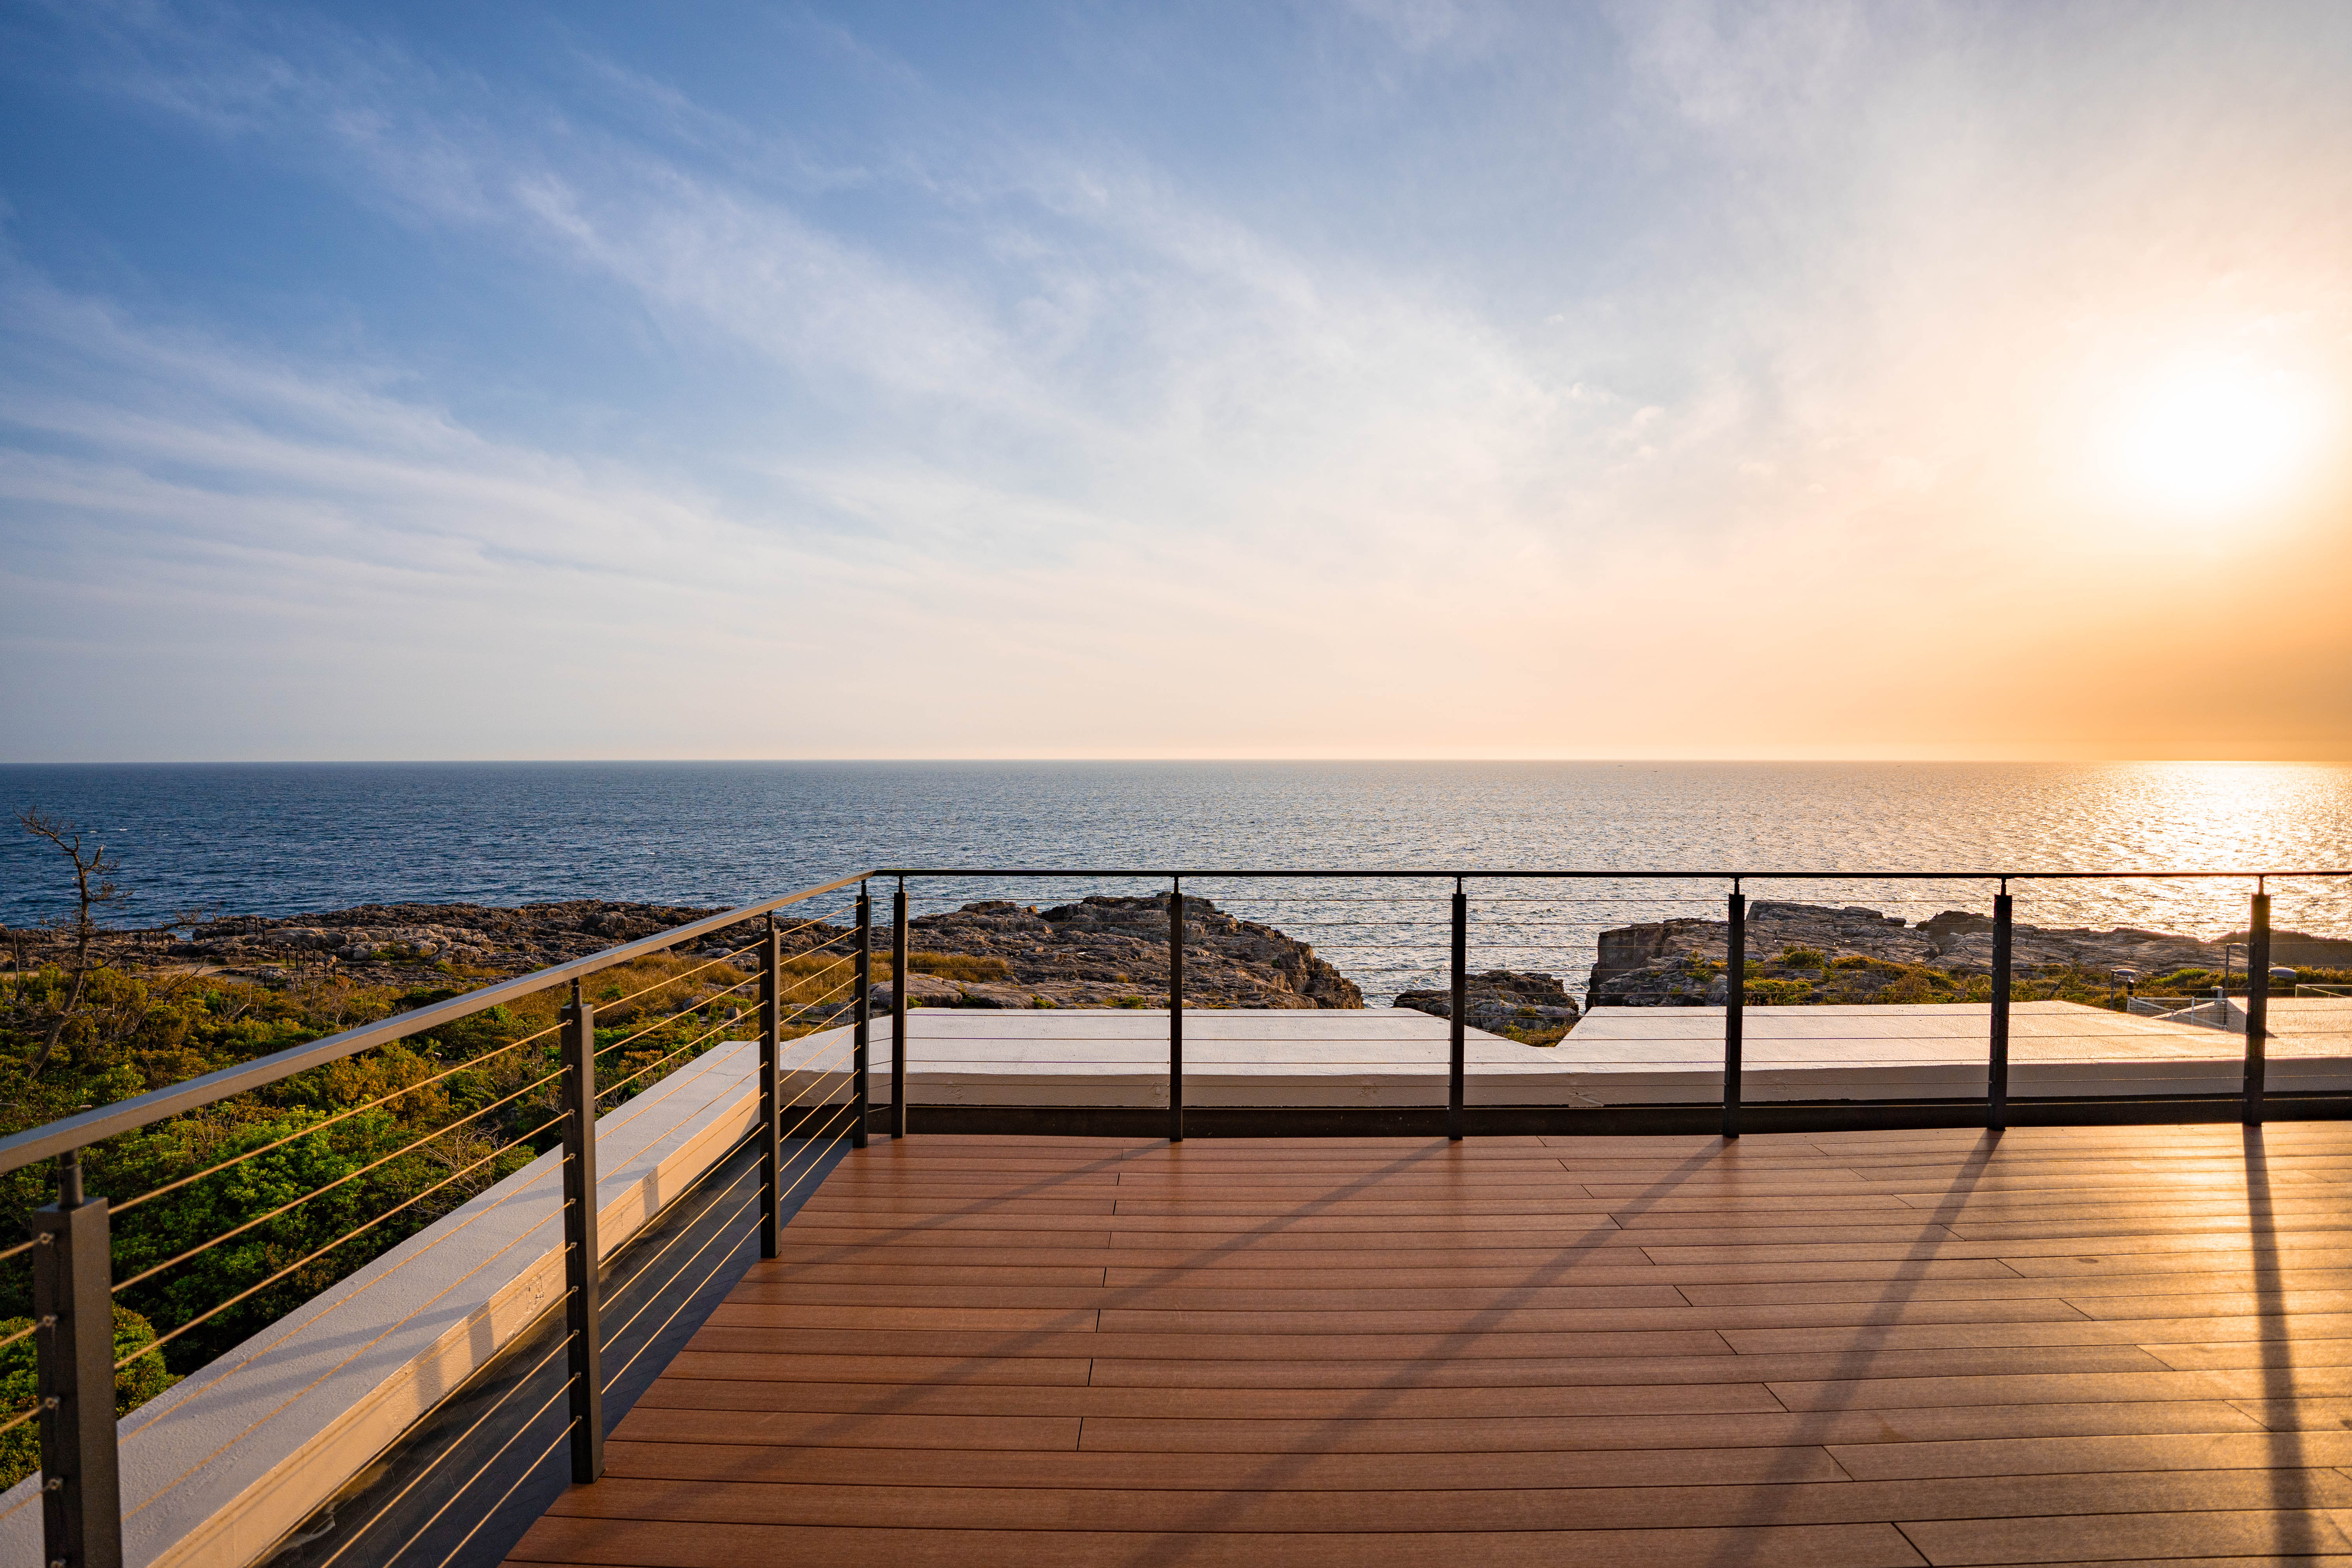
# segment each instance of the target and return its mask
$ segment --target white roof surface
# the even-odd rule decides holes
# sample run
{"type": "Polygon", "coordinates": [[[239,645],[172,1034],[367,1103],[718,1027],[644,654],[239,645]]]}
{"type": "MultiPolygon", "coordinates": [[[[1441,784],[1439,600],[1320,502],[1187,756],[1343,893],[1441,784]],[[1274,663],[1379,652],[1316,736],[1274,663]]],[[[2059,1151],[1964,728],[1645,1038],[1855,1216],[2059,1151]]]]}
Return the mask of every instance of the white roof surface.
{"type": "MultiPolygon", "coordinates": [[[[908,1101],[916,1104],[1161,1106],[1167,1102],[1168,1016],[1164,1009],[1047,1010],[916,1009],[909,1014],[908,1101]]],[[[1409,1010],[1187,1010],[1184,1021],[1188,1105],[1426,1105],[1444,1101],[1448,1045],[1446,1021],[1409,1010]]],[[[1972,1097],[1985,1091],[1990,1005],[1755,1007],[1745,1010],[1743,1093],[1748,1100],[1972,1097]]],[[[1724,1008],[1599,1008],[1556,1047],[1535,1047],[1467,1029],[1465,1095],[1470,1103],[1588,1105],[1706,1101],[1720,1098],[1724,1008]]],[[[2011,1093],[2020,1096],[2238,1092],[2242,1080],[2242,1036],[2061,1002],[2033,1002],[2011,1006],[2011,1093]]],[[[2273,1090],[2352,1089],[2352,1004],[2336,1012],[2274,1002],[2268,1083],[2273,1090]]],[[[846,1067],[845,1031],[796,1042],[793,1058],[805,1065],[793,1093],[836,1093],[846,1067]]],[[[869,1095],[877,1104],[888,1099],[889,1020],[873,1022],[869,1095]]]]}

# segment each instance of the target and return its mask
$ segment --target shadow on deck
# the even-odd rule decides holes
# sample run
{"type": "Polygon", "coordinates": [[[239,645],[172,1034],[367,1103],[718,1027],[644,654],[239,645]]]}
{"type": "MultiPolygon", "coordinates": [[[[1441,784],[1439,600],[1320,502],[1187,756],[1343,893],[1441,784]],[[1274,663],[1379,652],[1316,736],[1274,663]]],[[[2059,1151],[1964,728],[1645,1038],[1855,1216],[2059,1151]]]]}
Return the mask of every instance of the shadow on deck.
{"type": "Polygon", "coordinates": [[[1713,1137],[1144,1141],[927,1135],[851,1153],[617,1427],[603,1480],[566,1491],[514,1550],[513,1563],[743,1568],[750,1563],[907,1564],[2005,1563],[2352,1553],[2352,1458],[2351,1126],[2028,1128],[1713,1137]]]}

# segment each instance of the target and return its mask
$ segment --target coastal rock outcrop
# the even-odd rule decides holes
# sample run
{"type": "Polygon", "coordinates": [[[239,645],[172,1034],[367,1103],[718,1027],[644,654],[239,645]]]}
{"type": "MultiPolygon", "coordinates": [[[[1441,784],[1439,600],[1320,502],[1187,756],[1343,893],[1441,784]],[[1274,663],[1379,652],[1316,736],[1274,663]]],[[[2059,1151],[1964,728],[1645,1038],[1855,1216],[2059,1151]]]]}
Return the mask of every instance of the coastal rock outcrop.
{"type": "MultiPolygon", "coordinates": [[[[1948,910],[1914,925],[1862,906],[1829,907],[1758,900],[1749,904],[1746,933],[1751,992],[1760,984],[1774,1000],[1924,1001],[1951,998],[1971,980],[1989,979],[1992,969],[1992,921],[1990,914],[1948,910]]],[[[1721,1005],[1727,999],[1727,921],[1678,919],[1616,928],[1601,932],[1587,997],[1587,1005],[1721,1005]]],[[[2039,971],[2098,976],[2126,966],[2146,976],[2223,968],[2223,942],[2243,942],[2242,931],[2218,942],[2138,929],[2043,928],[2019,922],[2012,930],[2012,976],[2022,981],[2039,971]]],[[[2334,965],[2352,963],[2352,942],[2282,930],[2273,936],[2273,962],[2334,965]]],[[[2241,949],[2232,961],[2242,971],[2245,956],[2241,949]]]]}
{"type": "MultiPolygon", "coordinates": [[[[1535,1044],[1554,1045],[1579,1021],[1580,1007],[1557,977],[1546,973],[1496,970],[1465,977],[1465,1022],[1472,1027],[1535,1044]]],[[[1451,988],[1407,991],[1398,994],[1392,1005],[1442,1017],[1451,1017],[1451,988]]]]}
{"type": "MultiPolygon", "coordinates": [[[[1169,902],[1165,894],[1142,897],[1098,896],[1042,910],[1004,900],[983,901],[909,921],[910,969],[929,966],[960,993],[953,1002],[923,984],[920,973],[909,978],[909,1002],[974,1006],[1164,1006],[1168,982],[1169,902]],[[941,959],[974,961],[967,975],[941,959]]],[[[1188,1006],[1306,1009],[1361,1009],[1362,993],[1311,948],[1273,927],[1233,917],[1199,896],[1185,898],[1185,998],[1188,1006]]],[[[888,986],[877,986],[877,999],[887,1002],[888,986]]]]}
{"type": "MultiPolygon", "coordinates": [[[[168,929],[102,931],[93,940],[93,961],[133,968],[167,964],[242,973],[269,982],[302,971],[331,968],[363,984],[413,984],[429,973],[478,980],[543,967],[704,919],[718,910],[597,900],[568,900],[509,908],[464,904],[375,905],[289,917],[241,916],[208,921],[184,933],[168,929]]],[[[917,1005],[995,1007],[1164,1005],[1168,976],[1167,896],[1097,897],[1044,910],[995,900],[910,921],[909,997],[917,1005]]],[[[1312,949],[1273,927],[1235,918],[1198,897],[1186,899],[1186,1004],[1204,1007],[1361,1008],[1361,992],[1312,949]]],[[[793,920],[779,917],[786,955],[850,952],[856,933],[845,924],[793,920]]],[[[0,951],[30,965],[61,961],[69,945],[56,931],[0,929],[0,951]]],[[[713,959],[757,942],[764,924],[748,921],[700,937],[689,949],[692,956],[713,959]]],[[[890,933],[885,924],[874,933],[877,966],[887,963],[890,933]]]]}

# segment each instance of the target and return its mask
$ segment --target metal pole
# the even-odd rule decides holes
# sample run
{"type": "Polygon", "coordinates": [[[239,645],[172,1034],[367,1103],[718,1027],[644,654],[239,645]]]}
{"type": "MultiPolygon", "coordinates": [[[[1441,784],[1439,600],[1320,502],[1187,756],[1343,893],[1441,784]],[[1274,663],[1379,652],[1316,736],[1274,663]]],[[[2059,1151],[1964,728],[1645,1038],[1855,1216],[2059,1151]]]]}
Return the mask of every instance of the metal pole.
{"type": "Polygon", "coordinates": [[[899,878],[894,901],[892,948],[893,986],[891,1010],[891,1090],[890,1135],[894,1140],[905,1137],[907,1131],[905,1075],[907,1058],[908,945],[908,904],[904,877],[899,878]]]}
{"type": "Polygon", "coordinates": [[[1727,1141],[1740,1136],[1741,1083],[1745,996],[1746,900],[1736,880],[1727,903],[1727,1004],[1725,1019],[1722,1135],[1727,1141]]]}
{"type": "Polygon", "coordinates": [[[852,1147],[861,1149],[867,1145],[869,1046],[871,1011],[872,905],[866,885],[861,884],[856,902],[857,941],[855,970],[856,992],[853,1029],[854,1076],[852,1147]]]}
{"type": "Polygon", "coordinates": [[[1172,882],[1170,899],[1170,1072],[1169,1076],[1170,1116],[1169,1142],[1177,1142],[1184,1139],[1183,1112],[1182,1047],[1184,925],[1183,899],[1180,878],[1172,882]]]}
{"type": "Polygon", "coordinates": [[[2270,897],[2263,889],[2252,895],[2248,949],[2249,986],[2246,1016],[2243,1122],[2250,1126],[2260,1126],[2263,1121],[2266,1067],[2267,1009],[2271,952],[2270,897]]]}
{"type": "Polygon", "coordinates": [[[109,1214],[106,1199],[84,1195],[79,1150],[58,1157],[59,1199],[29,1215],[34,1237],[34,1321],[42,1330],[36,1334],[45,1560],[53,1568],[122,1568],[109,1214]]]}
{"type": "Polygon", "coordinates": [[[767,917],[765,937],[762,943],[760,993],[761,1031],[759,1063],[761,1131],[756,1135],[761,1163],[761,1213],[759,1256],[769,1260],[778,1257],[780,1058],[781,939],[772,913],[767,917]]]}
{"type": "Polygon", "coordinates": [[[600,1285],[595,1142],[596,1106],[593,1008],[575,977],[562,1034],[562,1155],[571,1449],[573,1481],[585,1484],[600,1478],[604,1464],[599,1312],[600,1285]]]}
{"type": "Polygon", "coordinates": [[[1451,987],[1449,1008],[1449,1037],[1450,1047],[1447,1125],[1449,1141],[1460,1141],[1463,1136],[1465,1042],[1466,985],[1466,896],[1459,877],[1452,900],[1451,987]]]}
{"type": "Polygon", "coordinates": [[[2005,1130],[2009,1086],[2013,921],[2013,901],[2004,880],[1994,900],[1994,914],[1987,1118],[1987,1128],[1996,1131],[2005,1130]]]}

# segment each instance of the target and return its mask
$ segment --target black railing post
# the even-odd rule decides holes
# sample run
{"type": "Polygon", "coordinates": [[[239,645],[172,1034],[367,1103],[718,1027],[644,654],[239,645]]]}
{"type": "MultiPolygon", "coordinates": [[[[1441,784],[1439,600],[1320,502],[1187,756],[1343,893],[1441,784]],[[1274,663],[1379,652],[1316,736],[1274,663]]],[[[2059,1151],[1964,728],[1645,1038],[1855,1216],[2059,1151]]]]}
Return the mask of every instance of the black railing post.
{"type": "Polygon", "coordinates": [[[604,1461],[599,1310],[600,1284],[595,1141],[596,1105],[593,1007],[585,996],[582,980],[574,979],[562,1032],[562,1167],[571,1452],[574,1482],[590,1483],[600,1478],[604,1461]]]}
{"type": "Polygon", "coordinates": [[[1452,905],[1449,1024],[1449,1074],[1447,1127],[1448,1141],[1461,1141],[1463,1134],[1466,1011],[1466,918],[1467,903],[1461,879],[1457,877],[1452,905]]]}
{"type": "Polygon", "coordinates": [[[1184,920],[1181,879],[1172,880],[1169,904],[1170,915],[1169,959],[1170,1054],[1169,1086],[1170,1108],[1169,1142],[1183,1142],[1183,1058],[1182,1050],[1184,920]]]}
{"type": "Polygon", "coordinates": [[[1996,1131],[2005,1130],[2009,1088],[2013,922],[2013,901],[2004,879],[1994,903],[1987,1118],[1987,1128],[1996,1131]]]}
{"type": "Polygon", "coordinates": [[[908,947],[908,906],[905,878],[898,879],[894,902],[892,944],[893,982],[891,1013],[890,1135],[894,1140],[905,1137],[907,1131],[906,1090],[905,1080],[907,1056],[908,947]]]}
{"type": "Polygon", "coordinates": [[[854,1072],[852,1147],[861,1149],[867,1145],[869,1049],[871,1008],[872,907],[868,889],[861,883],[856,901],[857,937],[855,969],[856,992],[853,1027],[854,1072]]]}
{"type": "Polygon", "coordinates": [[[113,1343],[110,1221],[106,1199],[84,1194],[79,1150],[58,1157],[59,1199],[32,1213],[37,1374],[41,1413],[37,1419],[43,1480],[44,1561],[54,1568],[122,1568],[113,1343]]]}
{"type": "Polygon", "coordinates": [[[781,940],[773,915],[768,915],[761,947],[760,997],[759,1094],[761,1126],[757,1138],[761,1164],[761,1216],[760,1231],[760,1257],[770,1260],[778,1257],[780,1073],[781,940]]]}
{"type": "Polygon", "coordinates": [[[1736,880],[1727,902],[1727,949],[1722,1106],[1722,1136],[1727,1140],[1739,1138],[1742,1098],[1742,1058],[1744,1039],[1746,921],[1746,900],[1736,880]]]}
{"type": "MultiPolygon", "coordinates": [[[[2246,1034],[2243,1088],[2243,1123],[2256,1127],[2263,1122],[2266,1068],[2267,1008],[2271,954],[2270,897],[2258,880],[2258,891],[2252,896],[2248,946],[2249,989],[2246,1008],[2246,1034]]],[[[2226,997],[2222,1005],[2226,1022],[2226,997]]]]}

